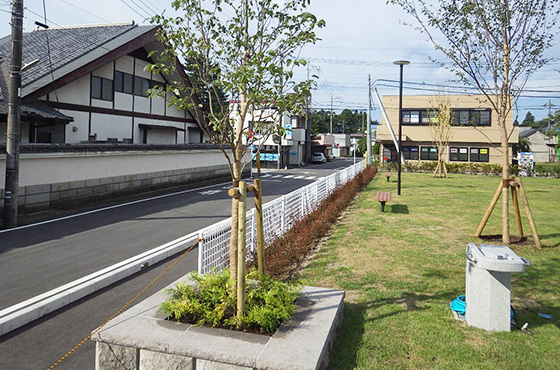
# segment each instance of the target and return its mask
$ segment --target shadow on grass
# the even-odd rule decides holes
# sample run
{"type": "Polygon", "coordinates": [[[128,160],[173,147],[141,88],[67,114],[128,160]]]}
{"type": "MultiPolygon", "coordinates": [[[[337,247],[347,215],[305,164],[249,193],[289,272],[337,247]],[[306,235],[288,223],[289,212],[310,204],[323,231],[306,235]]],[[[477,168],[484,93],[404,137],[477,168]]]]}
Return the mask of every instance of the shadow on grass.
{"type": "Polygon", "coordinates": [[[551,234],[540,234],[539,237],[544,248],[556,248],[560,246],[560,242],[558,242],[554,244],[548,244],[547,241],[552,240],[556,240],[560,237],[560,233],[555,233],[551,234]]]}
{"type": "MultiPolygon", "coordinates": [[[[328,369],[339,369],[343,370],[357,368],[360,348],[364,343],[364,333],[371,332],[371,328],[366,329],[369,323],[382,320],[389,317],[412,311],[421,311],[428,310],[431,308],[418,306],[418,302],[431,301],[437,302],[441,300],[450,302],[459,294],[455,291],[448,291],[433,295],[406,293],[399,297],[393,297],[360,303],[351,303],[345,302],[343,322],[338,332],[336,340],[331,351],[330,359],[328,369]],[[377,315],[371,312],[384,306],[392,306],[396,307],[389,312],[377,315]]],[[[450,310],[449,315],[453,315],[450,310]]]]}
{"type": "Polygon", "coordinates": [[[391,206],[391,209],[392,213],[409,214],[408,206],[406,205],[399,204],[395,204],[391,206]]]}

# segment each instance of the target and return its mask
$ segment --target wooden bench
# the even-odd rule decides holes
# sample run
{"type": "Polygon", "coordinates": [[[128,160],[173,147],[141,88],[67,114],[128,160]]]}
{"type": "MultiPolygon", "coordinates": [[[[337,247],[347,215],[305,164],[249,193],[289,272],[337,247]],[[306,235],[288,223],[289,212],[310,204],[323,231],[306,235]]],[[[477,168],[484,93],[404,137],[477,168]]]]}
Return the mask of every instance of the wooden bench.
{"type": "Polygon", "coordinates": [[[392,177],[392,173],[385,173],[385,175],[387,182],[389,182],[391,177],[392,177]]]}
{"type": "Polygon", "coordinates": [[[385,203],[391,200],[391,192],[386,192],[378,191],[376,195],[375,200],[380,202],[381,207],[380,205],[381,212],[384,212],[385,203]]]}

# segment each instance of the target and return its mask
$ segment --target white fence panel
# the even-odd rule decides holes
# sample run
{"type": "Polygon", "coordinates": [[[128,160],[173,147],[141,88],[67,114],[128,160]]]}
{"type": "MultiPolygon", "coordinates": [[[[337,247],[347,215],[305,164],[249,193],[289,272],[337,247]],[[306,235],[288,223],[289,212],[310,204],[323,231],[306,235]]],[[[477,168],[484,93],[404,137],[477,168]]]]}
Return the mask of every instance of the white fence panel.
{"type": "MultiPolygon", "coordinates": [[[[269,243],[281,236],[297,221],[302,219],[311,212],[332,193],[338,188],[349,181],[365,168],[365,160],[313,183],[267,203],[263,205],[263,220],[265,244],[269,243]]],[[[229,262],[229,242],[231,231],[231,218],[224,220],[199,231],[199,238],[203,240],[199,244],[198,272],[202,274],[210,272],[215,269],[219,270],[227,266],[229,262]]],[[[246,233],[247,258],[256,250],[255,210],[253,209],[247,212],[246,233]]]]}

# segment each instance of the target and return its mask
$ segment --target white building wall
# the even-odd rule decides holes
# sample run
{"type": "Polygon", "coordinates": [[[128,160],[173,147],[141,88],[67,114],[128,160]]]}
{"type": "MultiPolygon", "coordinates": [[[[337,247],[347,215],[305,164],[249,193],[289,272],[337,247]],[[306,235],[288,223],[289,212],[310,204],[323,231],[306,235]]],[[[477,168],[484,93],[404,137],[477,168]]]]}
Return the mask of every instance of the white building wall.
{"type": "Polygon", "coordinates": [[[52,101],[58,101],[66,103],[82,105],[89,105],[89,101],[91,88],[91,76],[88,74],[54,91],[49,94],[49,99],[52,101]]]}
{"type": "Polygon", "coordinates": [[[134,72],[134,58],[129,56],[125,56],[120,58],[115,61],[115,69],[119,71],[131,74],[135,73],[134,72]]]}
{"type": "Polygon", "coordinates": [[[150,101],[151,100],[146,97],[138,96],[134,96],[134,111],[137,112],[146,113],[150,113],[150,101]]]}
{"type": "Polygon", "coordinates": [[[136,58],[135,61],[135,75],[138,76],[149,79],[151,78],[151,72],[143,70],[148,64],[149,63],[142,60],[136,58]]]}
{"type": "Polygon", "coordinates": [[[177,136],[175,131],[165,130],[148,130],[148,137],[147,144],[164,144],[175,143],[177,136]]]}
{"type": "Polygon", "coordinates": [[[114,108],[118,110],[122,110],[131,111],[133,110],[133,95],[131,94],[123,93],[119,92],[115,92],[114,95],[114,108]]]}
{"type": "Polygon", "coordinates": [[[113,80],[114,76],[113,70],[114,68],[114,64],[115,63],[111,62],[99,68],[92,72],[93,75],[96,76],[108,79],[113,80]]]}
{"type": "Polygon", "coordinates": [[[132,138],[132,117],[110,115],[104,114],[92,113],[91,122],[91,134],[97,134],[97,140],[104,141],[110,138],[117,138],[120,142],[125,138],[132,138]]]}
{"type": "Polygon", "coordinates": [[[151,112],[152,114],[161,115],[165,115],[166,111],[166,103],[163,97],[155,96],[151,99],[151,107],[152,111],[151,112]]]}
{"type": "MultiPolygon", "coordinates": [[[[176,106],[166,107],[166,114],[167,116],[180,117],[182,118],[185,117],[185,112],[183,111],[179,111],[176,106]]],[[[170,92],[168,92],[168,98],[166,98],[170,101],[172,101],[172,93],[170,92]]]]}
{"type": "Polygon", "coordinates": [[[89,118],[89,112],[80,112],[64,110],[61,110],[61,113],[74,118],[74,121],[69,123],[66,127],[66,143],[77,143],[88,140],[89,118]]]}

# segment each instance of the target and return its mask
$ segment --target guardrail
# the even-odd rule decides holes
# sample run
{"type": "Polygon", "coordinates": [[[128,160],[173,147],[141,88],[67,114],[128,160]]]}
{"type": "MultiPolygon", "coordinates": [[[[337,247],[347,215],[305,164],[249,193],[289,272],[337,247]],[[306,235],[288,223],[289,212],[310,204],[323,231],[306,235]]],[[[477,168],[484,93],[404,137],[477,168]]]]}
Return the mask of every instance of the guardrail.
{"type": "MultiPolygon", "coordinates": [[[[284,234],[294,223],[310,213],[334,191],[355,177],[355,175],[365,168],[365,160],[356,164],[278,198],[263,205],[263,220],[265,244],[284,234]]],[[[227,266],[229,258],[229,241],[231,233],[231,218],[222,221],[200,230],[198,235],[200,240],[198,250],[198,274],[208,273],[216,269],[221,269],[227,266]]],[[[255,208],[247,212],[246,235],[246,248],[248,258],[256,249],[256,233],[255,208]]]]}

